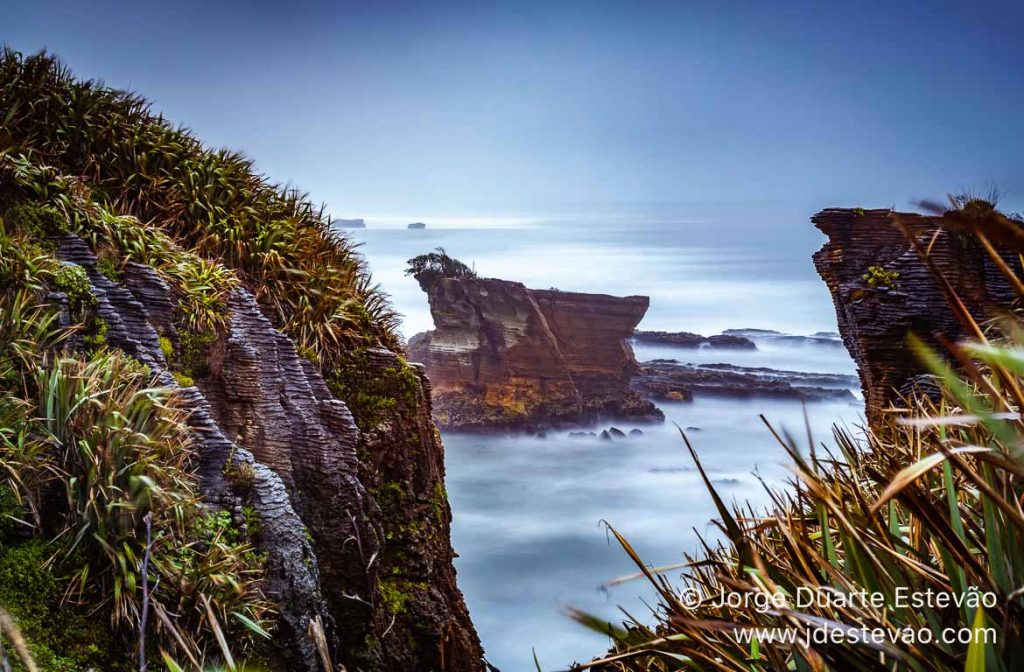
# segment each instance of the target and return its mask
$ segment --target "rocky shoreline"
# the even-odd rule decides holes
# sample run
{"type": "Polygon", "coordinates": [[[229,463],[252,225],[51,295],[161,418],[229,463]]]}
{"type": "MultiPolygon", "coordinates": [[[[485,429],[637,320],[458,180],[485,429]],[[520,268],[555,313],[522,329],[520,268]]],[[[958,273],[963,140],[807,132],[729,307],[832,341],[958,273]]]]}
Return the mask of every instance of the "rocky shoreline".
{"type": "Polygon", "coordinates": [[[811,401],[853,400],[858,379],[851,375],[803,372],[720,363],[689,363],[673,359],[658,359],[637,364],[630,342],[687,350],[757,351],[758,343],[813,347],[842,345],[837,334],[823,333],[801,336],[760,329],[731,329],[711,337],[689,332],[633,331],[647,310],[649,299],[641,296],[621,297],[554,290],[534,290],[516,282],[465,275],[461,277],[421,277],[420,284],[428,296],[436,329],[410,338],[408,353],[413,360],[423,364],[433,387],[434,417],[441,428],[477,432],[504,431],[536,433],[552,429],[569,429],[600,421],[661,422],[665,417],[652,401],[690,401],[699,394],[748,399],[758,397],[811,401]]]}
{"type": "Polygon", "coordinates": [[[671,359],[658,359],[641,363],[639,370],[633,381],[633,388],[648,398],[669,401],[691,401],[697,395],[723,396],[737,398],[769,397],[814,401],[855,399],[850,390],[858,384],[858,378],[852,375],[802,372],[780,370],[763,367],[744,367],[726,363],[698,364],[686,363],[671,359]]]}
{"type": "Polygon", "coordinates": [[[707,336],[689,332],[637,331],[631,336],[634,342],[685,348],[695,348],[708,347],[716,349],[749,350],[756,350],[757,346],[754,341],[743,335],[726,332],[717,335],[707,336]]]}

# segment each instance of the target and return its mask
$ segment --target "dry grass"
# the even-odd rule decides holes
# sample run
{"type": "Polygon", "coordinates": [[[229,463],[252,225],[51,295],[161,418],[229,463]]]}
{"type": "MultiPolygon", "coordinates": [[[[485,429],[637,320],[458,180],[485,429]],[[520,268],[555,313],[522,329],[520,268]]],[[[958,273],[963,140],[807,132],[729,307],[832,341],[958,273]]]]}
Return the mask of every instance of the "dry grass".
{"type": "MultiPolygon", "coordinates": [[[[704,481],[720,515],[721,544],[707,544],[688,562],[681,586],[648,568],[622,536],[614,535],[661,596],[653,621],[630,617],[623,629],[577,612],[578,621],[611,635],[614,649],[606,656],[578,669],[649,671],[678,670],[821,670],[1010,671],[1024,668],[1024,546],[1024,424],[1019,413],[1024,406],[1024,323],[1015,313],[994,324],[979,325],[961,304],[954,288],[940,277],[952,310],[973,338],[970,343],[947,344],[957,370],[917,341],[913,348],[943,384],[943,400],[913,399],[861,439],[836,428],[833,451],[813,445],[803,452],[792,438],[775,435],[792,459],[795,477],[790,490],[770,492],[771,504],[763,513],[725,505],[705,475],[704,481]],[[745,637],[753,628],[844,631],[875,629],[888,634],[882,643],[821,642],[805,646],[745,637]],[[928,591],[966,596],[976,591],[994,596],[987,606],[970,599],[951,605],[906,605],[899,597],[928,591]],[[798,597],[829,593],[880,595],[877,602],[798,604],[798,597]],[[972,643],[939,642],[943,628],[964,629],[972,643]],[[928,631],[935,641],[888,639],[907,629],[928,631]],[[748,597],[738,606],[717,606],[720,591],[748,597]],[[979,636],[994,628],[995,642],[979,636]]],[[[1020,282],[988,241],[997,240],[1004,249],[1020,249],[1020,224],[989,208],[945,212],[943,234],[975,236],[1015,285],[1020,282]]],[[[910,240],[925,263],[936,271],[927,255],[927,241],[910,240]]],[[[683,436],[699,467],[697,454],[683,436]]]]}

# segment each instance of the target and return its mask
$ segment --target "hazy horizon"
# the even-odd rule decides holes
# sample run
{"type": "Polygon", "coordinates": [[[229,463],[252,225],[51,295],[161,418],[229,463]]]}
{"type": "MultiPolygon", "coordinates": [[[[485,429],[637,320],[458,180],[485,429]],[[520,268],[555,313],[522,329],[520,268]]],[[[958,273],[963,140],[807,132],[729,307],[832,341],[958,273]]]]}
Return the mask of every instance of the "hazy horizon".
{"type": "Polygon", "coordinates": [[[242,150],[274,181],[297,185],[339,217],[409,217],[556,216],[569,212],[643,214],[654,206],[679,217],[692,205],[781,203],[807,214],[827,205],[908,207],[914,199],[940,197],[950,191],[1001,187],[1008,210],[1023,209],[1024,175],[1019,165],[1024,137],[1010,131],[1024,113],[1024,89],[1018,85],[1024,47],[1019,39],[1020,8],[998,3],[963,5],[795,3],[780,7],[756,3],[458,3],[443,6],[396,2],[382,9],[351,3],[72,3],[45,1],[0,6],[0,41],[26,53],[48,48],[79,75],[140,92],[173,122],[189,126],[207,144],[242,150]]]}

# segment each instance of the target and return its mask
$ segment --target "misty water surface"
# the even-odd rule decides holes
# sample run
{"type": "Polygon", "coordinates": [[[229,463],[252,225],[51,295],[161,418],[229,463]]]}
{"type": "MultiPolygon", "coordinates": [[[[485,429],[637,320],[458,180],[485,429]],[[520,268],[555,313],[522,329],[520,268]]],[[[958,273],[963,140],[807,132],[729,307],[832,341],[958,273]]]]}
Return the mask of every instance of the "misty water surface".
{"type": "MultiPolygon", "coordinates": [[[[713,506],[675,427],[686,428],[716,487],[726,498],[763,504],[768,500],[761,481],[782,488],[789,475],[783,453],[758,417],[759,412],[805,441],[804,410],[798,401],[704,398],[690,403],[662,403],[666,424],[641,426],[643,437],[619,441],[570,438],[567,432],[550,432],[546,438],[490,436],[445,432],[447,486],[453,512],[453,541],[460,584],[490,661],[505,672],[533,669],[533,648],[545,672],[600,655],[608,642],[565,617],[566,606],[582,608],[617,622],[625,618],[618,605],[640,619],[649,619],[655,593],[639,580],[605,588],[603,583],[637,570],[605,531],[602,520],[616,526],[651,565],[672,564],[698,548],[697,534],[715,537],[713,506]]],[[[427,301],[414,280],[403,275],[406,259],[441,245],[485,276],[516,280],[532,287],[651,296],[651,307],[640,328],[712,334],[727,328],[758,327],[803,334],[836,329],[829,293],[811,267],[810,254],[820,242],[812,231],[759,229],[748,235],[722,235],[726,228],[701,220],[685,222],[503,222],[503,227],[462,225],[416,231],[379,228],[350,232],[362,244],[374,275],[404,315],[406,336],[431,327],[427,301]]],[[[854,373],[854,368],[844,348],[824,345],[793,346],[763,340],[755,352],[679,349],[638,344],[638,360],[666,357],[688,362],[720,362],[803,371],[854,373]]],[[[810,404],[807,410],[816,439],[828,441],[832,422],[859,423],[863,404],[853,401],[810,404]]],[[[617,423],[626,432],[636,425],[617,423]]]]}

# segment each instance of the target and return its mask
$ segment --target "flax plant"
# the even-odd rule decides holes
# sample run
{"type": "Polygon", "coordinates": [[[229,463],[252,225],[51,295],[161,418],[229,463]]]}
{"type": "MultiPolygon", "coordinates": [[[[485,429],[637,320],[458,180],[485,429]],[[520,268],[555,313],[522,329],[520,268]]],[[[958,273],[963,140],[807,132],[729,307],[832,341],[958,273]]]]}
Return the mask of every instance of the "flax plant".
{"type": "MultiPolygon", "coordinates": [[[[652,619],[629,616],[623,628],[575,611],[577,621],[610,635],[614,646],[608,655],[574,669],[637,671],[698,670],[883,670],[1005,672],[1024,668],[1024,421],[1024,325],[1014,304],[998,319],[980,324],[964,307],[954,286],[945,279],[929,255],[930,244],[904,227],[909,242],[943,288],[951,309],[971,338],[962,343],[946,343],[947,353],[934,352],[912,336],[908,347],[931,371],[943,389],[942,399],[912,396],[862,436],[836,427],[832,450],[821,445],[802,450],[796,441],[769,428],[792,460],[795,477],[787,490],[769,489],[770,504],[763,512],[739,505],[727,506],[708,479],[687,436],[682,437],[718,510],[719,543],[704,542],[699,553],[689,557],[680,582],[644,563],[624,537],[610,530],[660,595],[652,619]],[[774,634],[789,631],[809,636],[814,631],[843,633],[830,641],[782,641],[774,634]],[[718,606],[721,592],[759,598],[718,606]],[[950,605],[925,598],[929,591],[961,598],[950,605]],[[884,633],[879,641],[851,638],[855,631],[884,633]],[[834,599],[835,595],[875,597],[878,601],[834,599]]],[[[938,234],[972,237],[1024,299],[1024,286],[1018,277],[1024,240],[1022,225],[979,199],[966,199],[947,208],[927,204],[942,217],[938,234]]]]}

